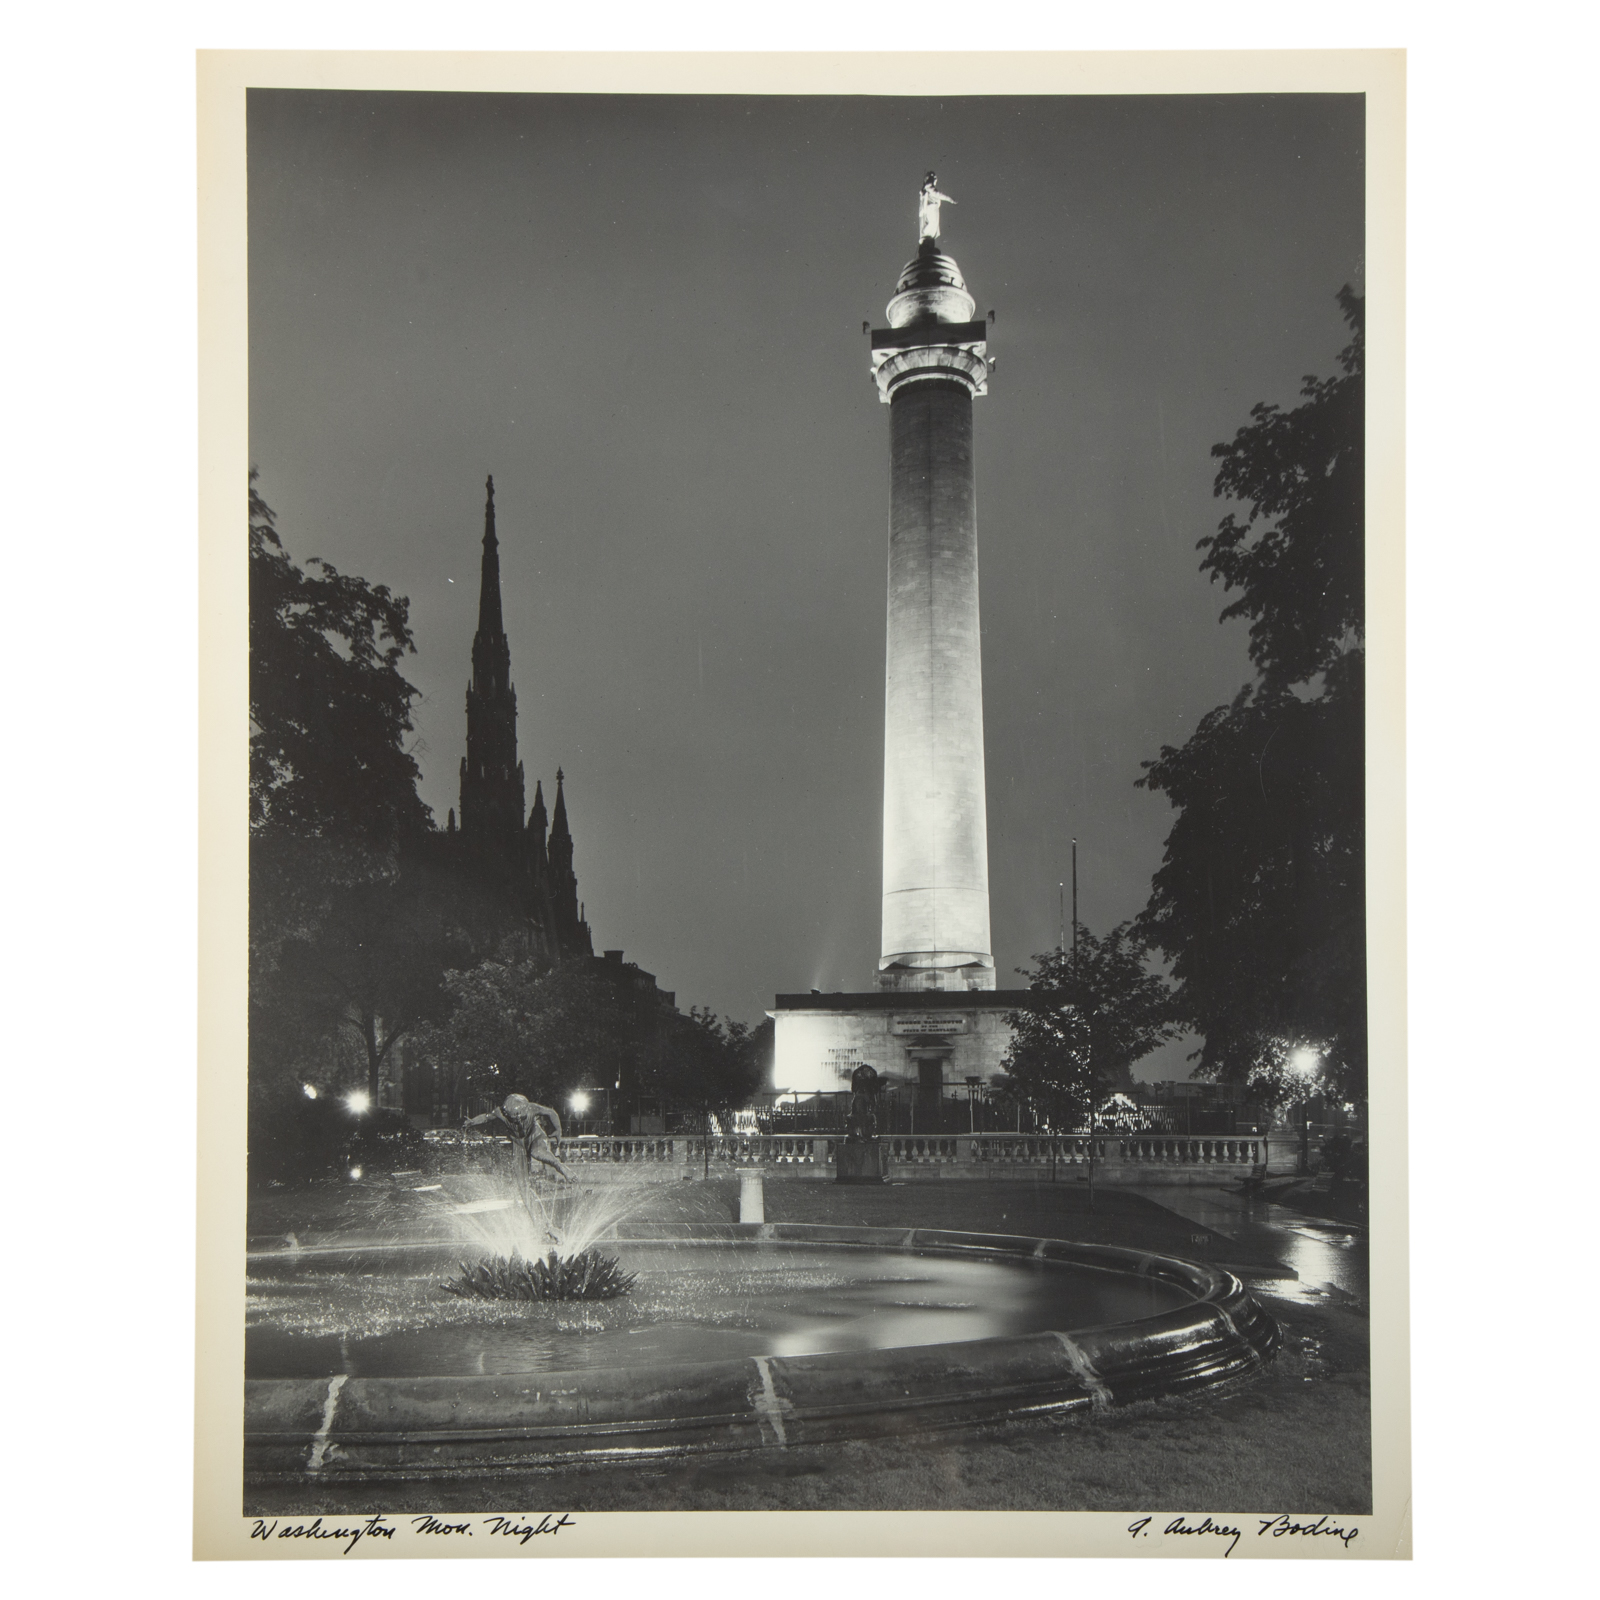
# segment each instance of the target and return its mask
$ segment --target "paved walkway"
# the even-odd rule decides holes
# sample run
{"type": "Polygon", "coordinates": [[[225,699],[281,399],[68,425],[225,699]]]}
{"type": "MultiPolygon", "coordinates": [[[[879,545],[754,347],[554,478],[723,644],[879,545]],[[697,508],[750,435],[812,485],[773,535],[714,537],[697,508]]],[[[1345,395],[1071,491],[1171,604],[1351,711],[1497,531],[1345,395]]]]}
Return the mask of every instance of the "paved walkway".
{"type": "Polygon", "coordinates": [[[1299,1214],[1282,1206],[1229,1189],[1172,1185],[1133,1188],[1141,1197],[1238,1244],[1242,1258],[1265,1258],[1280,1261],[1295,1271],[1299,1281],[1271,1280],[1259,1286],[1278,1297],[1308,1303],[1334,1303],[1365,1308],[1368,1300],[1368,1261],[1365,1235],[1360,1230],[1299,1214]]]}

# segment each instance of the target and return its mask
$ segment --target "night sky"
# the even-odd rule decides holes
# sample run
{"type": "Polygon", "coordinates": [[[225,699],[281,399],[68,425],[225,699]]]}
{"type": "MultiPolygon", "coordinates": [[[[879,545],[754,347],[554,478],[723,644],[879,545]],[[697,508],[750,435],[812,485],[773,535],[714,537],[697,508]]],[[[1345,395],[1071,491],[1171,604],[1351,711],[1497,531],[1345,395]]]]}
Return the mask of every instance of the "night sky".
{"type": "MultiPolygon", "coordinates": [[[[1055,939],[1070,836],[1079,837],[1081,919],[1099,933],[1142,908],[1171,818],[1166,801],[1133,787],[1141,765],[1249,679],[1243,623],[1217,624],[1226,597],[1198,572],[1195,542],[1218,523],[1210,447],[1247,422],[1254,402],[1293,403],[1304,374],[1330,374],[1346,337],[1334,295],[1362,283],[1363,105],[1352,95],[922,99],[454,95],[253,91],[250,96],[250,450],[290,555],[320,557],[411,597],[421,790],[440,823],[457,800],[486,474],[494,473],[505,607],[528,788],[565,768],[578,880],[597,947],[622,947],[679,997],[754,1022],[778,991],[869,988],[878,956],[888,417],[869,378],[867,339],[916,244],[916,188],[930,166],[948,196],[941,246],[959,262],[999,359],[988,396],[975,402],[992,920],[999,983],[1055,939]]],[[[1141,1077],[1184,1076],[1185,1045],[1143,1062],[1141,1077]]]]}

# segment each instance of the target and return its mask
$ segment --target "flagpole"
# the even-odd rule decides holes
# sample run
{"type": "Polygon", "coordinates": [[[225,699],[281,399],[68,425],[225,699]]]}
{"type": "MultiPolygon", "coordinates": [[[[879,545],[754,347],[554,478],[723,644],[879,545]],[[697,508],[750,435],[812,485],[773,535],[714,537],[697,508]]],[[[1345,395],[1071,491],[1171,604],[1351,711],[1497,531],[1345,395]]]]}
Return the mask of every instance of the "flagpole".
{"type": "Polygon", "coordinates": [[[1072,947],[1075,955],[1078,939],[1078,885],[1077,862],[1077,841],[1075,836],[1072,840],[1071,872],[1072,884],[1072,947]]]}

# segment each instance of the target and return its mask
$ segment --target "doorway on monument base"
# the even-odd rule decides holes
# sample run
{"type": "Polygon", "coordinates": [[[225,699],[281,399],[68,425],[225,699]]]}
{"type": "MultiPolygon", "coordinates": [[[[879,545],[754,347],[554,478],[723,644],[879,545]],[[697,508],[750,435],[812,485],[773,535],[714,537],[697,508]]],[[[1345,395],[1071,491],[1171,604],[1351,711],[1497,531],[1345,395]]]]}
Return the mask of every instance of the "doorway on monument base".
{"type": "Polygon", "coordinates": [[[912,1132],[933,1135],[942,1131],[942,1107],[945,1070],[950,1054],[949,1048],[939,1050],[921,1050],[910,1053],[914,1076],[913,1121],[912,1132]]]}

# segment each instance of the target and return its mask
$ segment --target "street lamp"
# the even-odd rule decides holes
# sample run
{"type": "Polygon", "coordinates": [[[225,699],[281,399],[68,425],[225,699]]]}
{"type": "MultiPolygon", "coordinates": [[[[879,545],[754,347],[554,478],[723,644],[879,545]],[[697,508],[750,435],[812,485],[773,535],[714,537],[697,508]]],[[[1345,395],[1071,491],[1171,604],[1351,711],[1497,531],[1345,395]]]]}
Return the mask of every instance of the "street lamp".
{"type": "Polygon", "coordinates": [[[1300,1117],[1298,1170],[1303,1177],[1309,1172],[1309,1113],[1310,1081],[1319,1069],[1321,1062],[1320,1052],[1311,1046],[1299,1046],[1288,1057],[1288,1068],[1301,1082],[1299,1101],[1300,1117]]]}
{"type": "Polygon", "coordinates": [[[569,1107],[576,1117],[583,1118],[588,1111],[591,1104],[591,1096],[587,1091],[579,1090],[572,1093],[569,1098],[569,1107]]]}
{"type": "Polygon", "coordinates": [[[1320,1054],[1315,1048],[1308,1046],[1301,1046],[1292,1051],[1288,1059],[1288,1065],[1291,1071],[1303,1078],[1308,1078],[1314,1074],[1320,1064],[1320,1054]]]}
{"type": "Polygon", "coordinates": [[[350,1111],[357,1115],[365,1114],[371,1107],[372,1102],[370,1093],[364,1089],[356,1089],[347,1094],[345,1098],[345,1104],[350,1111]]]}

